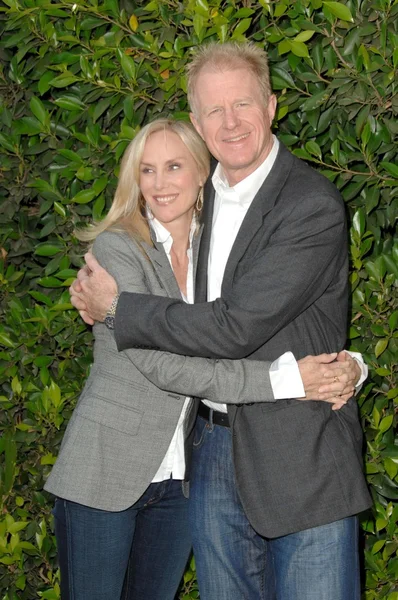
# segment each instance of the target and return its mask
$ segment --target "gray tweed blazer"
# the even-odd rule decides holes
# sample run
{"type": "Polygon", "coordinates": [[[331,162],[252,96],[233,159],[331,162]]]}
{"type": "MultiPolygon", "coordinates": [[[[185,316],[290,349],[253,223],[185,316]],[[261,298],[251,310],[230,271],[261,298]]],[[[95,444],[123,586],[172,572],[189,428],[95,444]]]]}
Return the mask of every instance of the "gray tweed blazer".
{"type": "MultiPolygon", "coordinates": [[[[58,496],[94,508],[120,512],[135,503],[151,482],[165,455],[175,430],[186,396],[200,396],[219,402],[250,403],[260,401],[274,402],[269,377],[270,362],[197,358],[188,357],[146,349],[145,343],[134,349],[118,352],[113,334],[104,324],[95,324],[94,364],[66,430],[59,455],[44,489],[58,496]]],[[[103,232],[95,241],[93,251],[100,262],[115,278],[121,291],[155,294],[159,296],[181,298],[180,292],[162,245],[155,242],[153,247],[143,244],[142,248],[126,233],[103,232]]],[[[200,234],[194,239],[194,256],[197,257],[200,234]]]]}

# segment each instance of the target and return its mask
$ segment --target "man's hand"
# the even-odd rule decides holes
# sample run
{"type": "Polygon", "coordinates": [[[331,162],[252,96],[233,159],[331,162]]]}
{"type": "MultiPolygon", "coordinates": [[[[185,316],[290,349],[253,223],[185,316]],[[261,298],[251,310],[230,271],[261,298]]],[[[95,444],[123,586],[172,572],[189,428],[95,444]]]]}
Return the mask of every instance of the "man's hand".
{"type": "Polygon", "coordinates": [[[353,395],[355,391],[355,385],[360,376],[360,369],[356,361],[343,351],[339,353],[325,354],[317,356],[308,356],[298,361],[298,365],[303,382],[306,394],[304,400],[319,400],[328,402],[333,404],[332,410],[337,410],[343,406],[353,395]]]}
{"type": "Polygon", "coordinates": [[[103,321],[108,311],[117,292],[117,285],[113,277],[105,271],[90,252],[85,255],[86,266],[81,269],[78,273],[78,277],[74,282],[69,289],[73,306],[79,310],[80,314],[85,322],[92,325],[96,321],[103,321]]]}

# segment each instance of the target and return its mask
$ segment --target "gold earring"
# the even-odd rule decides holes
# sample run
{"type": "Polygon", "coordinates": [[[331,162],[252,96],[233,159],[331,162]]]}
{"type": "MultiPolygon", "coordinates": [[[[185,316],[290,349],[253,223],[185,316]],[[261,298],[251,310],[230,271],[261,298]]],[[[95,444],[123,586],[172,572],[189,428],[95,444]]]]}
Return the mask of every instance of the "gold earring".
{"type": "Polygon", "coordinates": [[[198,213],[202,212],[204,199],[203,187],[201,188],[200,188],[197,199],[195,204],[195,208],[198,213]]]}

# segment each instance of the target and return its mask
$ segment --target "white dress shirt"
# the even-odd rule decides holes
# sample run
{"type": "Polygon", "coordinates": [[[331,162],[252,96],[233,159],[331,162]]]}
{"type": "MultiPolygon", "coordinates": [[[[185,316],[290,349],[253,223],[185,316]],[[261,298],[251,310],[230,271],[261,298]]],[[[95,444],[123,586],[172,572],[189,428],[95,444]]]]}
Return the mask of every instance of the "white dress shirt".
{"type": "MultiPolygon", "coordinates": [[[[164,458],[152,482],[160,482],[170,478],[171,475],[175,479],[183,480],[185,472],[184,439],[183,423],[188,406],[190,398],[186,397],[174,434],[164,458]]],[[[151,218],[150,220],[157,242],[162,244],[171,266],[172,266],[170,253],[173,242],[173,238],[167,229],[155,218],[151,218]]],[[[193,222],[191,226],[189,241],[189,247],[187,251],[188,259],[187,286],[187,296],[183,298],[185,302],[193,303],[194,297],[193,263],[192,252],[192,242],[197,223],[193,222]]]]}

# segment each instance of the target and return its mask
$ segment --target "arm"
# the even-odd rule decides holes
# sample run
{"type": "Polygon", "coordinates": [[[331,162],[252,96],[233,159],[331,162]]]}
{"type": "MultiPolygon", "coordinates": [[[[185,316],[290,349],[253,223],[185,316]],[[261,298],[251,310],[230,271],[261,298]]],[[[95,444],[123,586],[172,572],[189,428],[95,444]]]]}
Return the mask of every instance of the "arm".
{"type": "MultiPolygon", "coordinates": [[[[188,357],[150,350],[131,349],[123,352],[142,374],[158,387],[178,394],[199,396],[221,403],[275,402],[273,388],[270,380],[270,368],[280,367],[277,363],[248,360],[216,360],[188,357]]],[[[328,365],[336,357],[332,355],[322,355],[318,357],[308,357],[299,361],[298,365],[307,394],[303,399],[317,399],[326,400],[338,407],[347,400],[351,394],[352,384],[345,369],[336,363],[328,365]],[[324,393],[319,393],[318,388],[328,383],[324,393]],[[332,371],[325,370],[327,366],[334,367],[332,371]],[[339,377],[340,381],[334,382],[332,377],[339,377]],[[344,394],[343,399],[337,394],[344,394]]],[[[120,290],[133,290],[137,293],[148,291],[148,285],[141,267],[134,255],[136,248],[120,236],[110,234],[99,236],[94,245],[94,251],[101,264],[115,277],[120,290]]],[[[282,394],[276,398],[298,397],[299,392],[289,393],[284,385],[282,394]]],[[[276,370],[276,378],[287,371],[280,368],[276,370]]],[[[275,370],[271,375],[275,377],[275,370]]]]}
{"type": "Polygon", "coordinates": [[[234,280],[233,288],[223,291],[223,297],[212,302],[192,305],[186,305],[180,301],[167,298],[122,294],[120,298],[116,318],[115,337],[120,350],[145,341],[148,346],[179,353],[196,356],[242,358],[252,353],[309,307],[320,296],[333,279],[346,247],[346,234],[343,205],[331,196],[321,195],[300,199],[267,243],[251,261],[247,261],[244,272],[234,280]]]}
{"type": "MultiPolygon", "coordinates": [[[[217,360],[189,357],[151,350],[131,349],[123,352],[140,372],[159,388],[180,394],[204,397],[220,403],[244,403],[264,401],[275,402],[269,375],[270,362],[251,361],[217,360]]],[[[133,291],[138,294],[149,292],[148,283],[136,255],[139,251],[132,242],[128,241],[121,235],[107,233],[98,237],[93,246],[93,252],[102,266],[115,278],[119,291],[133,291]]]]}

